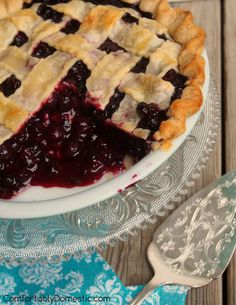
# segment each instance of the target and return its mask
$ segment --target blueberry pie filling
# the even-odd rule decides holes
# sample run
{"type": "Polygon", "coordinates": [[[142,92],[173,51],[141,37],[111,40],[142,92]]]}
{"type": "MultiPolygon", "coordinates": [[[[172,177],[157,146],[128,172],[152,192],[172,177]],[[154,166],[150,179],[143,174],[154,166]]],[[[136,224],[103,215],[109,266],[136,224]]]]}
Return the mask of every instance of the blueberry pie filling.
{"type": "Polygon", "coordinates": [[[57,50],[46,43],[42,42],[40,42],[35,48],[32,53],[31,55],[34,57],[40,58],[44,58],[48,57],[48,56],[53,54],[53,53],[57,50]]]}
{"type": "Polygon", "coordinates": [[[16,90],[16,89],[20,87],[21,83],[15,76],[16,75],[12,75],[9,77],[0,84],[0,92],[1,92],[7,97],[8,97],[13,94],[16,90]]]}
{"type": "Polygon", "coordinates": [[[204,61],[201,55],[204,44],[204,31],[193,23],[189,12],[171,8],[166,0],[155,1],[145,0],[136,1],[104,0],[44,0],[22,1],[21,6],[16,6],[14,1],[10,0],[7,6],[0,9],[0,32],[3,42],[0,48],[0,198],[9,199],[17,195],[19,191],[31,185],[35,186],[52,187],[56,186],[69,188],[89,185],[98,181],[107,173],[118,174],[156,149],[165,149],[170,146],[173,139],[185,131],[186,118],[200,109],[202,102],[201,86],[204,82],[204,61]],[[187,30],[181,29],[184,23],[187,30]]]}
{"type": "Polygon", "coordinates": [[[26,34],[20,31],[19,31],[10,45],[20,47],[24,45],[28,40],[28,38],[26,34]]]}

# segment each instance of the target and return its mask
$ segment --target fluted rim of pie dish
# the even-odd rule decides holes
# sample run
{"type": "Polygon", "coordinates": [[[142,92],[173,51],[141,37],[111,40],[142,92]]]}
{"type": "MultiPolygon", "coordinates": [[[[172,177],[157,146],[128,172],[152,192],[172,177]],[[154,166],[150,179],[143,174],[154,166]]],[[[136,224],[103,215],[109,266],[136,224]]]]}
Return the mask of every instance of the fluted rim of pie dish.
{"type": "Polygon", "coordinates": [[[203,98],[203,105],[199,112],[188,118],[186,122],[186,132],[174,140],[173,139],[172,147],[167,151],[158,150],[151,152],[145,157],[130,168],[116,176],[103,182],[104,178],[89,187],[76,187],[72,189],[60,188],[54,188],[33,187],[31,186],[19,194],[14,198],[10,200],[0,200],[0,218],[15,219],[23,219],[46,217],[70,212],[87,207],[107,199],[111,197],[144,178],[159,167],[181,146],[192,130],[197,122],[202,110],[208,94],[210,78],[210,70],[208,58],[206,50],[204,50],[203,55],[205,62],[205,82],[202,88],[203,98]]]}

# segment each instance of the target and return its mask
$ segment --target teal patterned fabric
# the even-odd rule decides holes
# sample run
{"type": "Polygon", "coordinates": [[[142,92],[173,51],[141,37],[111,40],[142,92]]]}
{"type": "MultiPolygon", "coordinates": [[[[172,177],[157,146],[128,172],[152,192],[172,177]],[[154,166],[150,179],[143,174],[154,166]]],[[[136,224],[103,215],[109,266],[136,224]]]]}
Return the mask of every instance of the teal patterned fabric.
{"type": "MultiPolygon", "coordinates": [[[[75,304],[78,305],[89,304],[112,305],[127,305],[132,299],[142,288],[142,286],[125,287],[106,261],[97,253],[94,253],[90,255],[87,254],[80,258],[73,258],[68,261],[57,263],[50,263],[46,264],[38,263],[32,265],[28,264],[20,265],[8,265],[5,263],[0,263],[0,305],[4,304],[25,305],[30,304],[34,305],[38,304],[69,305],[75,304]]],[[[166,286],[156,290],[143,304],[146,305],[184,305],[188,288],[177,286],[166,286]]]]}

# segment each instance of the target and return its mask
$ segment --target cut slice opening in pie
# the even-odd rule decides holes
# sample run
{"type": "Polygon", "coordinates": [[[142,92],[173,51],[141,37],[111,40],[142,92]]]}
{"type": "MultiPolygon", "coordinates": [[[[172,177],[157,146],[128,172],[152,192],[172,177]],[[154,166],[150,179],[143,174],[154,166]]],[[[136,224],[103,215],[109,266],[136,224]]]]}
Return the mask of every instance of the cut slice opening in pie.
{"type": "Polygon", "coordinates": [[[0,5],[0,198],[8,199],[13,197],[22,189],[30,185],[71,187],[88,185],[98,181],[106,172],[117,174],[141,159],[154,149],[166,149],[171,145],[171,141],[185,131],[186,118],[199,110],[202,104],[202,96],[201,87],[204,82],[204,60],[201,54],[204,48],[205,32],[193,22],[193,18],[190,12],[172,8],[166,0],[89,0],[45,0],[40,1],[4,0],[0,5]]]}

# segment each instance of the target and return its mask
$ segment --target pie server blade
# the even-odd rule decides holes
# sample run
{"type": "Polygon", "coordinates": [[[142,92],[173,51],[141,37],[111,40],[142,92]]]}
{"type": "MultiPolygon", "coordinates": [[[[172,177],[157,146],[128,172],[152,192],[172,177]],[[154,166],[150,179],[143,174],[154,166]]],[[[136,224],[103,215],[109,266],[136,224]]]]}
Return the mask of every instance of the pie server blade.
{"type": "Polygon", "coordinates": [[[230,172],[201,191],[188,200],[171,215],[154,233],[153,240],[149,246],[147,253],[149,261],[153,268],[155,274],[153,278],[129,305],[135,305],[142,304],[143,301],[156,287],[168,284],[177,284],[192,287],[200,287],[219,277],[225,270],[232,256],[236,246],[236,172],[230,172]]]}

